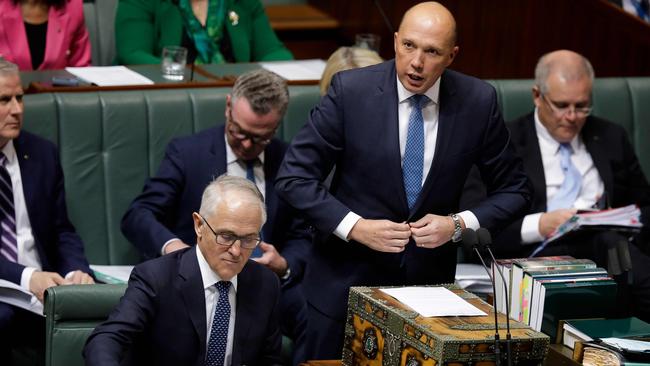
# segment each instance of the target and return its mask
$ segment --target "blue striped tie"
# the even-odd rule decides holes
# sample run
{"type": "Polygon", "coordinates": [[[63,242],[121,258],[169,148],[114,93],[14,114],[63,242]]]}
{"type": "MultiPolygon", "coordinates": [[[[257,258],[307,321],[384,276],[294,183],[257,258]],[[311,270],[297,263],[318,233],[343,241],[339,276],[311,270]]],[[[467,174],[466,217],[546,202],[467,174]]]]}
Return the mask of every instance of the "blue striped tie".
{"type": "MultiPolygon", "coordinates": [[[[246,167],[246,178],[254,184],[256,184],[254,169],[255,165],[258,160],[259,159],[255,159],[251,160],[245,161],[246,167]]],[[[260,257],[264,254],[262,250],[259,246],[255,247],[251,255],[252,258],[260,257]]],[[[263,236],[261,240],[264,240],[263,236]]],[[[260,235],[262,234],[261,232],[260,235]]]]}
{"type": "Polygon", "coordinates": [[[231,282],[227,281],[220,281],[215,284],[218,294],[218,300],[214,312],[210,336],[208,343],[205,366],[223,366],[225,363],[225,358],[228,332],[231,308],[228,295],[231,282]]]}
{"type": "Polygon", "coordinates": [[[413,95],[410,99],[412,110],[409,119],[407,138],[402,167],[403,171],[403,180],[409,209],[412,209],[418,197],[422,184],[424,157],[424,123],[422,113],[422,108],[430,99],[423,95],[413,95]]]}
{"type": "Polygon", "coordinates": [[[559,189],[553,197],[547,204],[547,211],[553,211],[558,209],[569,208],[573,207],[581,188],[582,176],[571,160],[571,156],[573,152],[571,145],[567,143],[560,144],[560,163],[564,176],[563,182],[559,189]]]}
{"type": "Polygon", "coordinates": [[[18,250],[17,246],[16,229],[15,215],[13,191],[11,178],[5,166],[8,158],[0,151],[0,223],[1,239],[0,252],[2,256],[11,261],[17,262],[17,258],[18,250]]]}

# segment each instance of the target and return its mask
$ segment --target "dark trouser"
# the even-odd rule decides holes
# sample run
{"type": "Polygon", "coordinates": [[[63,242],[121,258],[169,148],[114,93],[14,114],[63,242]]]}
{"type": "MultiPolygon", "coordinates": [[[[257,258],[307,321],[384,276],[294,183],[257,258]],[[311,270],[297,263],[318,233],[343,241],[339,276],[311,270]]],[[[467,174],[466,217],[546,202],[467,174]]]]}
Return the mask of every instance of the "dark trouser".
{"type": "Polygon", "coordinates": [[[321,360],[340,360],[342,356],[343,343],[344,339],[344,321],[340,321],[329,317],[318,310],[307,301],[307,307],[308,321],[310,326],[306,329],[305,336],[302,342],[296,344],[294,361],[321,360]]]}
{"type": "Polygon", "coordinates": [[[29,350],[33,353],[31,356],[37,355],[38,359],[35,365],[43,365],[45,360],[45,318],[24,310],[5,303],[0,303],[0,364],[9,366],[13,364],[13,353],[16,349],[29,350]]]}
{"type": "Polygon", "coordinates": [[[617,316],[635,316],[650,323],[650,257],[621,234],[610,231],[583,231],[555,243],[551,243],[537,256],[560,255],[570,255],[576,258],[587,258],[593,260],[599,266],[607,269],[612,274],[611,262],[613,263],[611,256],[615,246],[624,246],[628,250],[631,261],[631,269],[618,275],[615,270],[613,276],[618,285],[619,292],[618,301],[619,305],[617,316]]]}

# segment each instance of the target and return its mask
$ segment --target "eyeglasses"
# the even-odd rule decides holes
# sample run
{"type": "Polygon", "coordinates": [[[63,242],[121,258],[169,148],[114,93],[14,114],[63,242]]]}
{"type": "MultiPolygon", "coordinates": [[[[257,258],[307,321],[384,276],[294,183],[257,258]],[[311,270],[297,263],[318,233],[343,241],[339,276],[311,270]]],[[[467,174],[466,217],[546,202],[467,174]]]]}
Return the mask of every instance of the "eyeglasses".
{"type": "Polygon", "coordinates": [[[259,136],[251,134],[243,130],[236,121],[232,118],[232,110],[229,110],[228,122],[229,122],[227,127],[230,134],[236,139],[241,141],[249,139],[253,144],[263,146],[268,145],[271,141],[277,129],[277,127],[269,134],[266,136],[259,136]]]}
{"type": "Polygon", "coordinates": [[[218,233],[214,230],[203,216],[199,214],[199,215],[205,223],[211,232],[215,235],[215,239],[216,243],[220,245],[229,247],[233,245],[238,240],[241,248],[246,249],[254,249],[261,241],[260,237],[242,236],[238,236],[231,233],[226,232],[222,232],[218,233]]]}
{"type": "Polygon", "coordinates": [[[545,94],[540,93],[541,98],[544,100],[556,116],[556,117],[561,118],[568,114],[572,112],[574,113],[576,117],[581,118],[587,117],[591,114],[593,107],[578,107],[574,105],[559,106],[554,102],[547,98],[545,94]]]}

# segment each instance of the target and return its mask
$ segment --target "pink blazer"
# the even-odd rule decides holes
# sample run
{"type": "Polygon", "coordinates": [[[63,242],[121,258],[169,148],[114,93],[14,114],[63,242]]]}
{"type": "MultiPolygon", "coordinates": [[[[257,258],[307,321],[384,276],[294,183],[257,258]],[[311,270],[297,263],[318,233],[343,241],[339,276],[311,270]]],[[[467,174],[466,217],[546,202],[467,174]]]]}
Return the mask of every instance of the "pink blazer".
{"type": "MultiPolygon", "coordinates": [[[[43,61],[37,70],[56,69],[61,69],[67,66],[89,66],[91,59],[89,36],[84,21],[82,0],[69,0],[64,7],[58,9],[52,6],[49,9],[46,42],[46,48],[43,61]]],[[[0,55],[6,59],[17,64],[20,70],[32,70],[32,62],[20,6],[16,6],[12,0],[0,0],[0,55]]]]}

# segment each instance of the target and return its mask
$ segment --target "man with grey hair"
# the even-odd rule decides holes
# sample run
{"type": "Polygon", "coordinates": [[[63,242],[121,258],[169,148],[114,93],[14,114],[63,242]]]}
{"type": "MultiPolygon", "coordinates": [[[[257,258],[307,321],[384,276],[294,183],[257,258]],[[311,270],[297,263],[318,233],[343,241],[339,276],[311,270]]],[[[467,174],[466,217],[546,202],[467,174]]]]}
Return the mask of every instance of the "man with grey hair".
{"type": "Polygon", "coordinates": [[[134,268],[125,295],[106,321],[95,329],[88,340],[83,354],[88,365],[120,365],[127,356],[133,358],[132,364],[165,365],[270,365],[280,364],[281,337],[279,323],[279,279],[270,270],[248,258],[261,240],[259,235],[266,218],[264,200],[256,185],[245,178],[223,175],[208,185],[202,196],[199,212],[192,212],[193,228],[197,245],[142,263],[134,268]]]}
{"type": "MultiPolygon", "coordinates": [[[[594,81],[594,71],[589,61],[581,55],[569,50],[558,50],[542,56],[535,70],[535,84],[531,91],[536,110],[508,124],[512,140],[519,155],[523,158],[525,170],[535,188],[531,208],[526,215],[509,226],[495,238],[494,252],[500,258],[525,257],[534,252],[541,242],[579,210],[600,209],[636,204],[642,208],[642,220],[649,221],[650,187],[623,127],[592,115],[592,89],[594,81]]],[[[626,305],[618,308],[624,312],[630,311],[637,316],[650,320],[650,259],[637,245],[647,246],[648,242],[640,237],[628,238],[611,231],[585,232],[566,237],[541,248],[537,255],[571,255],[577,258],[590,258],[617,277],[620,289],[628,289],[627,282],[631,283],[631,310],[626,305]],[[617,258],[631,257],[631,263],[617,258]],[[628,244],[636,241],[636,245],[628,244]]],[[[482,196],[479,174],[473,174],[468,181],[464,195],[464,205],[471,207],[472,200],[480,200],[482,196]]]]}
{"type": "MultiPolygon", "coordinates": [[[[11,282],[29,291],[42,301],[46,288],[68,284],[85,284],[94,282],[84,251],[83,243],[68,218],[65,201],[64,180],[56,146],[47,140],[22,130],[23,120],[23,91],[17,65],[0,58],[0,279],[11,282]]],[[[15,346],[25,344],[42,348],[44,344],[44,322],[42,317],[0,301],[0,361],[11,366],[11,349],[15,346]]]]}
{"type": "Polygon", "coordinates": [[[279,199],[273,186],[273,182],[287,146],[274,135],[287,108],[289,97],[286,81],[272,72],[261,69],[242,74],[236,81],[231,94],[226,97],[225,119],[226,123],[200,132],[191,136],[174,139],[169,144],[157,174],[147,181],[142,192],[131,204],[122,221],[122,232],[140,251],[145,258],[152,258],[187,247],[193,240],[194,234],[192,212],[198,209],[203,188],[216,176],[227,174],[246,178],[254,182],[265,198],[268,211],[268,220],[261,232],[262,242],[251,257],[273,270],[283,281],[282,309],[284,333],[293,338],[299,337],[300,317],[303,302],[301,291],[297,283],[302,272],[304,253],[309,247],[309,238],[306,231],[298,222],[292,208],[279,199]]]}

